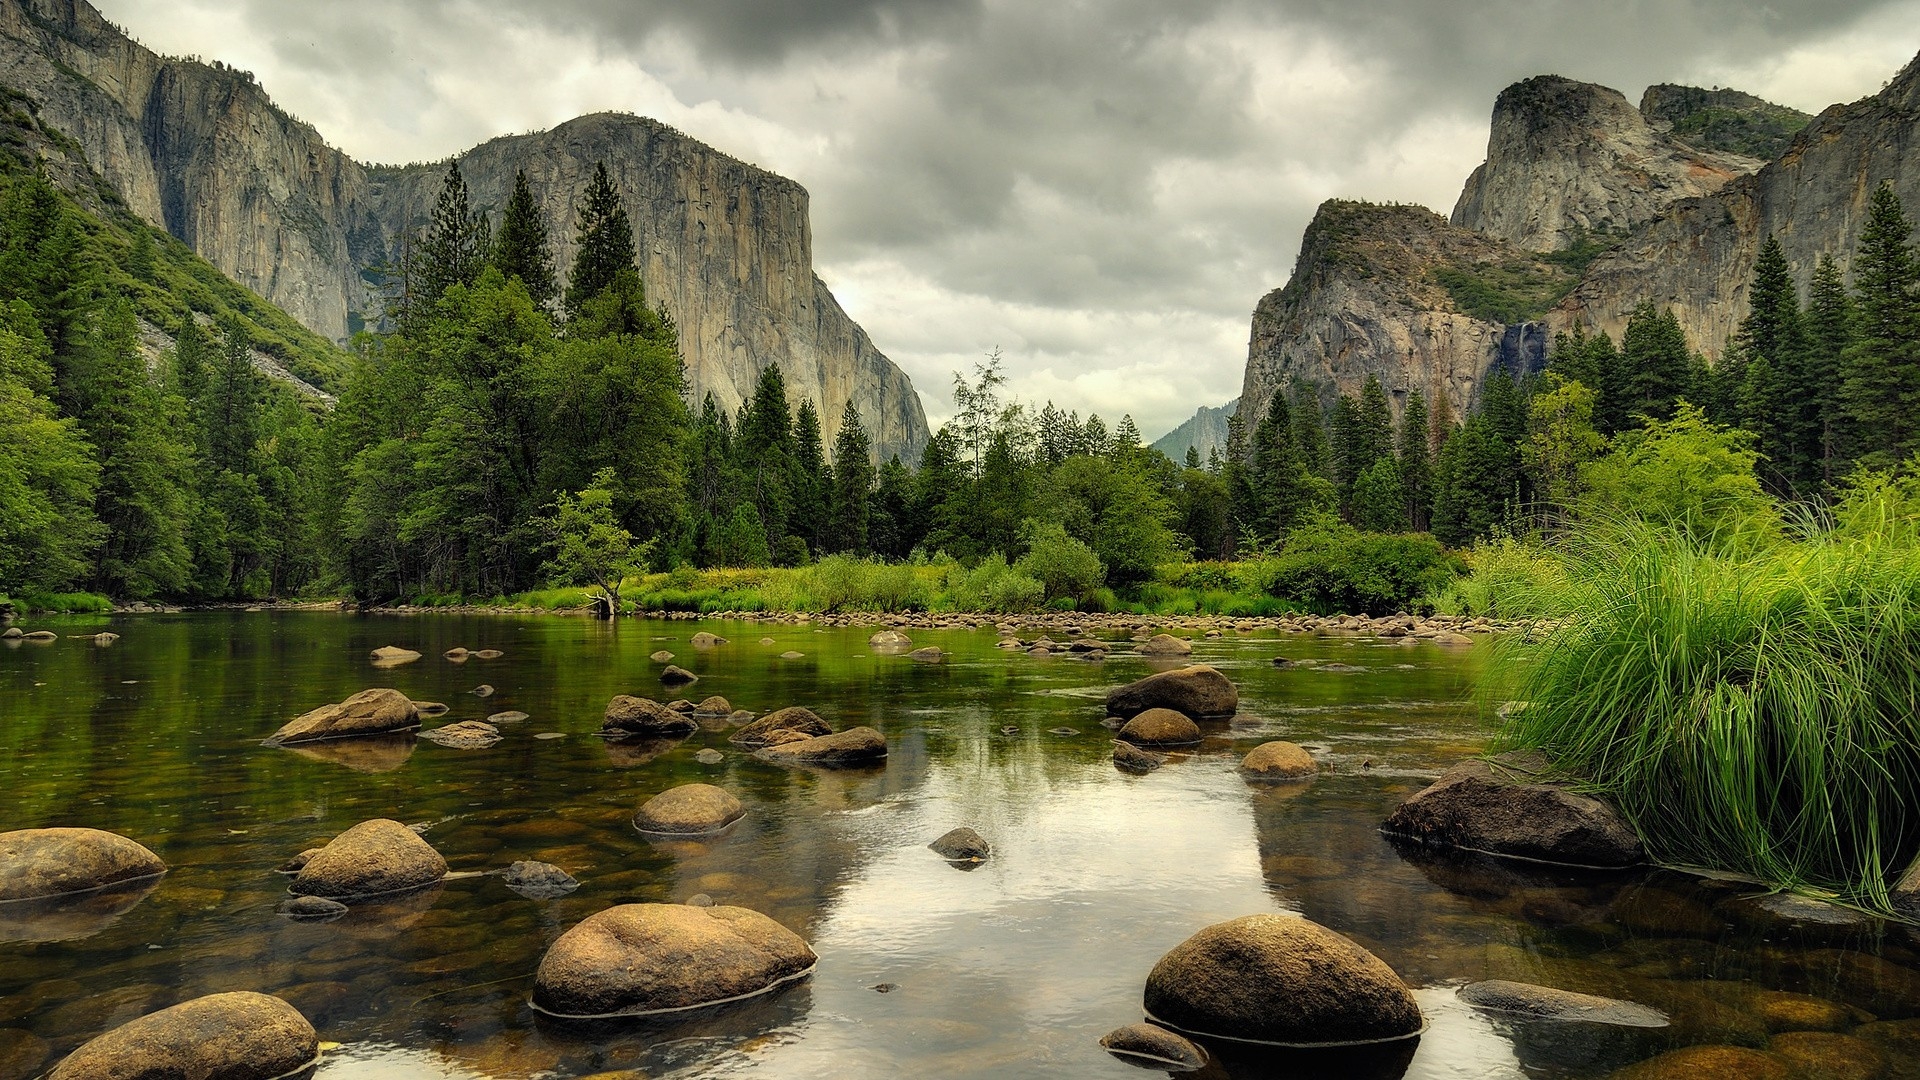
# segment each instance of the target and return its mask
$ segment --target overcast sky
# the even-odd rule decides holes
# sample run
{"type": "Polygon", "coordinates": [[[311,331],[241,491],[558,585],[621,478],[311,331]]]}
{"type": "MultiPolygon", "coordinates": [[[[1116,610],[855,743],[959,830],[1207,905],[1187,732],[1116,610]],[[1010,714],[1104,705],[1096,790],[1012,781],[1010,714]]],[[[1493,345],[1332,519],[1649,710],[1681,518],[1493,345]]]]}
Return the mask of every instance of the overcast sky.
{"type": "Polygon", "coordinates": [[[1301,233],[1319,202],[1333,196],[1417,202],[1446,213],[1484,151],[1492,99],[1505,84],[1545,71],[1607,84],[1637,98],[1654,81],[1735,86],[1810,112],[1871,93],[1920,51],[1919,0],[894,0],[184,0],[94,0],[103,11],[155,50],[220,59],[255,73],[274,99],[361,161],[437,161],[495,135],[548,128],[581,113],[615,108],[658,118],[717,148],[800,181],[811,191],[817,270],[877,344],[911,375],[935,424],[951,413],[950,375],[999,346],[1019,396],[1109,417],[1131,412],[1149,438],[1239,393],[1252,307],[1289,275],[1301,233]]]}

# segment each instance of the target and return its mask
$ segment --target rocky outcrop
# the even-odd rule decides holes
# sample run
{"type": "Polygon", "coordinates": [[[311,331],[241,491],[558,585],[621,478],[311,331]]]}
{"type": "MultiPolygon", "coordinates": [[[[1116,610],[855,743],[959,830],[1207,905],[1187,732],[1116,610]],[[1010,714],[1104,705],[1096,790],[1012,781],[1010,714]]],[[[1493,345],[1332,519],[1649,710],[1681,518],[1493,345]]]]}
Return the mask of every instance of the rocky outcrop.
{"type": "Polygon", "coordinates": [[[87,828],[47,828],[0,832],[0,902],[54,897],[113,886],[158,876],[168,870],[164,862],[145,846],[118,834],[87,828]]]}
{"type": "Polygon", "coordinates": [[[1710,89],[1672,84],[1655,84],[1644,91],[1639,109],[1650,125],[1691,146],[1770,162],[1786,151],[1794,135],[1814,118],[1810,115],[1731,88],[1710,89]]]}
{"type": "Polygon", "coordinates": [[[602,734],[611,737],[623,737],[629,735],[656,736],[680,736],[691,732],[697,725],[692,719],[652,699],[617,694],[608,704],[603,715],[602,734]]]}
{"type": "Polygon", "coordinates": [[[1760,159],[1693,148],[1654,126],[1616,90],[1546,74],[1514,84],[1500,94],[1494,108],[1487,160],[1469,177],[1450,222],[1526,250],[1546,252],[1569,249],[1587,238],[1627,232],[1649,221],[1678,200],[1706,195],[1761,167],[1760,159]]]}
{"type": "Polygon", "coordinates": [[[591,916],[562,935],[546,953],[535,973],[533,1007],[552,1015],[577,1018],[655,1015],[690,1010],[756,996],[808,975],[817,959],[804,940],[762,913],[731,906],[700,907],[653,903],[621,905],[591,916]]]}
{"type": "Polygon", "coordinates": [[[276,997],[246,991],[201,997],[133,1020],[86,1043],[50,1072],[47,1080],[122,1080],[165,1077],[264,1080],[288,1076],[318,1060],[320,1043],[315,1029],[298,1010],[276,997]]]}
{"type": "Polygon", "coordinates": [[[832,768],[867,766],[884,762],[888,754],[888,747],[883,734],[869,727],[856,727],[835,734],[798,738],[769,745],[759,751],[760,757],[777,763],[832,768]]]}
{"type": "Polygon", "coordinates": [[[421,711],[417,704],[395,689],[376,688],[360,692],[337,704],[323,706],[303,714],[282,727],[267,739],[268,745],[289,746],[334,739],[382,735],[411,730],[419,726],[421,711]]]}
{"type": "Polygon", "coordinates": [[[832,734],[831,726],[811,710],[799,705],[778,710],[755,720],[738,730],[729,740],[733,744],[756,749],[771,744],[780,733],[795,733],[808,738],[832,734]]]}
{"type": "Polygon", "coordinates": [[[1225,453],[1229,432],[1229,418],[1238,412],[1240,401],[1236,399],[1221,407],[1202,407],[1188,420],[1151,444],[1152,448],[1160,451],[1176,462],[1183,461],[1188,448],[1194,449],[1203,463],[1214,453],[1225,453]]]}
{"type": "Polygon", "coordinates": [[[1205,665],[1193,665],[1188,667],[1157,673],[1118,688],[1109,693],[1105,707],[1110,716],[1129,720],[1151,709],[1173,710],[1195,719],[1230,716],[1238,709],[1239,695],[1235,685],[1216,669],[1205,665]]]}
{"type": "MultiPolygon", "coordinates": [[[[83,0],[0,0],[0,80],[38,102],[43,122],[71,137],[95,169],[136,214],[178,236],[214,265],[324,336],[338,341],[377,317],[382,305],[364,270],[396,262],[404,234],[425,221],[446,170],[441,163],[394,168],[364,166],[328,145],[316,130],[279,109],[250,74],[221,64],[162,58],[129,38],[83,0]]],[[[722,408],[737,410],[768,363],[780,363],[791,400],[813,399],[830,443],[848,402],[857,402],[878,453],[914,460],[929,437],[925,417],[909,379],[878,350],[813,271],[808,194],[800,185],[718,152],[654,120],[596,113],[536,134],[495,139],[459,157],[477,207],[496,211],[504,205],[517,171],[525,170],[553,228],[557,265],[570,265],[576,212],[596,163],[605,161],[627,205],[650,299],[665,306],[677,323],[695,403],[711,391],[722,408]]]]}

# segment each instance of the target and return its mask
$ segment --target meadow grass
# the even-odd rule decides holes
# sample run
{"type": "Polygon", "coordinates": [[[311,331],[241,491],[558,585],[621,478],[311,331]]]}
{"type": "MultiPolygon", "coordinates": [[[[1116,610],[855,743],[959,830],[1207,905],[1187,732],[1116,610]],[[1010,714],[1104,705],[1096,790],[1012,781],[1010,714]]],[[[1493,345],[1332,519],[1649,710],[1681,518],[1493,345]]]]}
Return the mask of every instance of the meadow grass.
{"type": "Polygon", "coordinates": [[[1646,524],[1618,523],[1593,528],[1567,542],[1559,560],[1561,572],[1506,586],[1512,604],[1559,617],[1537,642],[1509,639],[1488,697],[1519,699],[1526,707],[1511,712],[1500,740],[1502,747],[1542,749],[1562,768],[1617,803],[1661,863],[1727,868],[1788,888],[1888,911],[1890,889],[1920,847],[1920,548],[1891,529],[1838,527],[1766,545],[1722,545],[1646,524]]]}
{"type": "Polygon", "coordinates": [[[14,597],[0,596],[0,604],[10,603],[21,613],[71,613],[98,614],[112,612],[113,602],[104,595],[82,592],[60,593],[42,592],[27,590],[14,597]]]}

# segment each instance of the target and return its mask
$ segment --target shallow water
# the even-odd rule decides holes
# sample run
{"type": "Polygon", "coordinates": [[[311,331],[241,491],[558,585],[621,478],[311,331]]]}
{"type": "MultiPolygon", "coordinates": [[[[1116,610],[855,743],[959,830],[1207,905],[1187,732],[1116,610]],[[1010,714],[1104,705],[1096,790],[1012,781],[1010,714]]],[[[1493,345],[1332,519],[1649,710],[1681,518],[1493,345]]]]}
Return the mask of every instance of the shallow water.
{"type": "MultiPolygon", "coordinates": [[[[92,1034],[182,999],[239,988],[282,994],[333,1043],[319,1078],[663,1076],[871,1077],[1141,1076],[1097,1046],[1103,1032],[1138,1019],[1145,974],[1165,951],[1205,924],[1260,911],[1298,912],[1367,944],[1414,986],[1432,1025],[1403,1069],[1406,1077],[1596,1077],[1678,1045],[1768,1045],[1771,1024],[1837,1026],[1882,1055],[1882,1076],[1920,1076],[1920,1019],[1920,994],[1920,949],[1904,927],[1795,925],[1754,909],[1741,887],[1661,872],[1585,877],[1402,856],[1375,831],[1387,811],[1448,765],[1482,750],[1490,731],[1465,703],[1483,656],[1475,650],[1337,637],[1243,634],[1197,643],[1196,654],[1240,683],[1243,714],[1150,776],[1116,771],[1099,701],[1105,689],[1153,670],[1146,659],[1039,658],[997,650],[993,631],[913,632],[954,654],[941,666],[871,652],[863,631],[707,623],[480,616],[365,617],[293,611],[114,618],[111,648],[76,639],[0,650],[0,826],[86,825],[121,832],[154,848],[174,869],[128,909],[30,919],[0,911],[0,1080],[35,1075],[92,1034]],[[526,1001],[543,950],[579,919],[618,902],[683,901],[698,893],[763,911],[807,937],[822,959],[812,979],[737,1008],[662,1025],[570,1026],[536,1018],[526,1001]],[[885,769],[845,773],[792,771],[737,752],[716,729],[667,746],[617,747],[594,737],[606,699],[624,691],[667,699],[648,654],[664,647],[702,678],[684,696],[719,694],[754,712],[804,703],[840,727],[871,724],[890,739],[885,769]],[[279,917],[286,858],[372,816],[418,823],[456,871],[494,871],[519,858],[558,863],[583,884],[559,900],[527,900],[482,874],[314,926],[279,917]],[[488,750],[458,750],[405,739],[288,751],[259,744],[287,718],[374,685],[453,707],[429,727],[513,709],[530,714],[488,750]],[[1675,1023],[1655,1031],[1514,1022],[1477,1013],[1454,999],[1458,985],[1496,976],[1633,999],[1667,1010],[1675,1023]],[[748,817],[713,841],[662,841],[634,832],[630,815],[651,794],[694,780],[723,784],[748,804],[748,817]],[[1251,787],[1235,771],[1240,754],[1273,737],[1309,745],[1326,768],[1309,786],[1251,787]],[[924,845],[963,823],[993,841],[994,857],[971,872],[953,868],[924,845]],[[426,653],[418,663],[377,671],[366,654],[389,643],[426,653]],[[503,649],[502,659],[452,664],[439,655],[453,646],[503,649]],[[1275,654],[1359,669],[1274,668],[1275,654]],[[715,650],[688,647],[702,628],[733,639],[715,650]],[[727,755],[711,767],[694,760],[708,746],[727,755]]],[[[1321,1076],[1324,1065],[1279,1060],[1272,1075],[1321,1076]]],[[[90,634],[108,623],[75,621],[52,629],[90,634]]]]}

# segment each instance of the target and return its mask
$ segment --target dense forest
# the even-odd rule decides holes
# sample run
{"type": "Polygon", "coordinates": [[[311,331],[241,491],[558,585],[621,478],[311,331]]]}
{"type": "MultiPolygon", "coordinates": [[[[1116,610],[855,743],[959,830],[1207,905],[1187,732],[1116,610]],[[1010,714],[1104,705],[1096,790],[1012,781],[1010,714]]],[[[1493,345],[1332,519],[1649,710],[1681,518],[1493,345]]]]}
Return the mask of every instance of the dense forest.
{"type": "Polygon", "coordinates": [[[156,242],[151,230],[110,227],[28,165],[0,174],[0,392],[0,594],[42,595],[78,589],[119,597],[203,601],[348,594],[371,603],[447,594],[482,599],[607,576],[589,549],[615,550],[619,568],[798,566],[832,555],[1024,567],[1053,601],[1094,605],[1147,584],[1166,565],[1320,551],[1323,562],[1442,564],[1445,548],[1561,527],[1571,515],[1697,507],[1703,485],[1753,483],[1782,498],[1819,503],[1851,469],[1902,464],[1920,448],[1920,276],[1909,222],[1889,187],[1878,191],[1847,282],[1829,257],[1802,301],[1777,243],[1765,246],[1751,290],[1752,310],[1720,363],[1709,368],[1668,313],[1647,304],[1634,313],[1620,341],[1578,330],[1557,339],[1544,373],[1493,371],[1465,418],[1413,391],[1396,408],[1375,380],[1352,396],[1298,383],[1274,395],[1251,430],[1235,426],[1226,455],[1175,461],[1142,445],[1137,427],[1008,399],[997,353],[954,382],[957,411],[916,462],[874,461],[861,417],[850,407],[829,447],[814,402],[789,400],[779,366],[770,364],[737,412],[689,398],[672,318],[646,301],[626,212],[603,167],[574,223],[577,258],[564,273],[551,260],[551,228],[523,175],[497,221],[475,209],[454,163],[432,216],[391,273],[383,325],[359,336],[333,408],[261,373],[256,359],[272,335],[217,304],[151,317],[156,242]],[[164,350],[142,347],[141,321],[172,331],[164,350]]]}

